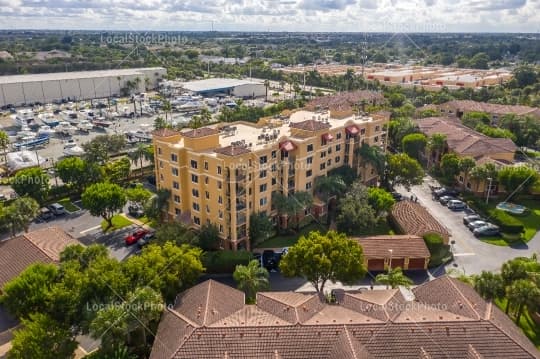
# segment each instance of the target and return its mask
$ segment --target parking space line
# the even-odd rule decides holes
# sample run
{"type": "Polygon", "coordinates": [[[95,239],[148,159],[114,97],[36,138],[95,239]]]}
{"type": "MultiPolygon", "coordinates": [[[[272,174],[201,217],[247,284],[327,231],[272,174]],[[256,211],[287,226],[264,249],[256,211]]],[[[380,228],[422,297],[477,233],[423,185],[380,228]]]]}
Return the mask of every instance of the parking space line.
{"type": "Polygon", "coordinates": [[[80,232],[80,234],[84,234],[91,231],[95,230],[102,227],[100,226],[102,225],[99,225],[92,227],[80,232]]]}
{"type": "Polygon", "coordinates": [[[474,256],[477,254],[475,253],[469,252],[471,253],[458,253],[454,254],[454,257],[472,256],[474,256]]]}

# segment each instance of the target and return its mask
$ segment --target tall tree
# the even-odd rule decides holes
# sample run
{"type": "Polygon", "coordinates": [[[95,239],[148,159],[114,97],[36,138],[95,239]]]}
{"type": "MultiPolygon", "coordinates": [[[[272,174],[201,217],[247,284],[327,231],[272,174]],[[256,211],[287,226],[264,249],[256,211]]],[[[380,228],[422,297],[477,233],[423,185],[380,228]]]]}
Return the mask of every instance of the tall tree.
{"type": "Polygon", "coordinates": [[[454,183],[457,175],[460,173],[460,158],[456,154],[452,153],[448,153],[443,155],[441,160],[440,167],[442,173],[446,179],[450,183],[454,183]]]}
{"type": "Polygon", "coordinates": [[[387,191],[381,188],[371,187],[368,190],[368,202],[375,211],[377,217],[381,217],[385,213],[389,212],[392,207],[395,203],[395,200],[391,194],[387,191]]]}
{"type": "Polygon", "coordinates": [[[3,220],[5,226],[11,229],[12,236],[15,236],[21,230],[28,232],[30,223],[36,218],[39,213],[39,209],[40,207],[37,201],[30,197],[19,197],[13,201],[10,205],[4,208],[2,222],[3,220]]]}
{"type": "Polygon", "coordinates": [[[538,181],[540,177],[537,171],[531,167],[524,165],[519,166],[513,166],[515,167],[508,166],[501,169],[498,174],[498,179],[499,183],[503,185],[508,192],[514,192],[515,194],[522,193],[529,193],[533,185],[538,181]]]}
{"type": "Polygon", "coordinates": [[[82,202],[84,207],[94,216],[100,216],[107,221],[109,227],[112,227],[112,217],[123,209],[127,201],[125,191],[118,185],[110,183],[97,183],[86,188],[85,192],[82,195],[82,202]]]}
{"type": "Polygon", "coordinates": [[[361,182],[355,182],[343,198],[339,200],[338,207],[337,226],[339,230],[349,234],[358,234],[368,230],[374,226],[377,222],[376,212],[374,208],[369,205],[368,190],[361,182]]]}
{"type": "Polygon", "coordinates": [[[505,288],[503,279],[500,274],[486,271],[482,271],[482,273],[474,278],[474,287],[479,294],[484,298],[488,300],[492,300],[497,299],[504,297],[505,293],[505,288]]]}
{"type": "Polygon", "coordinates": [[[302,236],[296,244],[290,248],[288,252],[282,259],[280,263],[280,268],[284,276],[289,277],[304,277],[312,284],[319,293],[324,293],[324,287],[328,280],[334,282],[339,281],[345,284],[351,284],[362,278],[366,272],[363,262],[363,254],[362,249],[357,242],[351,240],[344,234],[340,234],[334,231],[330,231],[324,235],[317,231],[309,233],[307,236],[302,236]]]}
{"type": "Polygon", "coordinates": [[[128,200],[136,205],[141,208],[145,205],[152,196],[152,192],[144,188],[142,184],[137,184],[135,187],[126,189],[125,193],[128,200]]]}
{"type": "Polygon", "coordinates": [[[141,176],[143,175],[143,161],[150,161],[151,159],[150,154],[148,150],[148,145],[140,143],[141,144],[138,144],[136,148],[128,153],[129,158],[134,162],[132,163],[136,163],[138,162],[140,166],[141,176]]]}
{"type": "Polygon", "coordinates": [[[417,161],[421,161],[423,156],[428,142],[427,138],[424,134],[418,133],[412,133],[414,134],[409,134],[403,137],[402,142],[402,147],[403,151],[411,157],[417,160],[417,161]]]}
{"type": "Polygon", "coordinates": [[[413,281],[405,275],[400,267],[394,268],[389,268],[387,274],[382,273],[377,275],[375,279],[376,282],[384,285],[389,286],[393,289],[397,288],[399,286],[403,286],[409,288],[413,283],[413,281]]]}
{"type": "Polygon", "coordinates": [[[516,323],[519,323],[523,311],[526,307],[533,310],[536,310],[540,301],[540,289],[536,286],[534,282],[529,279],[518,279],[511,284],[506,290],[506,293],[508,301],[515,309],[516,318],[515,319],[516,323]]]}
{"type": "Polygon", "coordinates": [[[268,238],[274,231],[274,226],[271,221],[267,214],[263,212],[253,213],[250,216],[249,236],[252,244],[254,246],[258,243],[268,238]]]}
{"type": "Polygon", "coordinates": [[[0,149],[2,152],[4,159],[4,161],[6,161],[7,151],[8,148],[10,143],[8,134],[4,131],[0,131],[0,149]]]}
{"type": "Polygon", "coordinates": [[[428,141],[427,147],[429,152],[428,161],[428,166],[431,167],[433,163],[438,164],[441,159],[441,155],[446,151],[447,145],[446,139],[447,141],[446,135],[437,133],[431,135],[428,141]]]}
{"type": "Polygon", "coordinates": [[[88,184],[98,182],[103,178],[103,171],[100,166],[95,163],[88,162],[78,157],[68,157],[56,163],[55,168],[58,175],[64,183],[74,187],[80,191],[83,191],[88,184]]]}
{"type": "Polygon", "coordinates": [[[459,166],[460,170],[463,174],[463,187],[465,188],[469,179],[470,174],[476,165],[476,161],[471,157],[465,157],[460,159],[459,166]]]}
{"type": "Polygon", "coordinates": [[[169,201],[171,194],[170,190],[164,189],[158,189],[155,196],[150,199],[144,207],[144,210],[147,217],[162,222],[164,213],[168,209],[169,201]]]}
{"type": "Polygon", "coordinates": [[[411,186],[421,184],[424,176],[424,172],[421,166],[417,161],[406,154],[400,154],[390,155],[388,161],[388,176],[392,186],[403,185],[408,191],[411,186]]]}
{"type": "Polygon", "coordinates": [[[346,191],[347,187],[345,183],[341,177],[334,175],[327,176],[320,176],[316,178],[315,183],[315,192],[322,200],[327,201],[330,197],[343,195],[342,194],[346,191]]]}
{"type": "Polygon", "coordinates": [[[269,274],[265,267],[260,266],[259,260],[251,260],[247,266],[241,265],[237,265],[233,275],[233,277],[236,282],[239,289],[245,292],[246,296],[246,303],[251,304],[255,302],[256,294],[259,291],[269,289],[270,286],[269,281],[269,274]]]}
{"type": "Polygon", "coordinates": [[[44,173],[42,169],[38,167],[19,170],[12,180],[11,185],[14,191],[20,196],[30,196],[40,203],[44,203],[47,197],[50,187],[48,175],[44,173]]]}

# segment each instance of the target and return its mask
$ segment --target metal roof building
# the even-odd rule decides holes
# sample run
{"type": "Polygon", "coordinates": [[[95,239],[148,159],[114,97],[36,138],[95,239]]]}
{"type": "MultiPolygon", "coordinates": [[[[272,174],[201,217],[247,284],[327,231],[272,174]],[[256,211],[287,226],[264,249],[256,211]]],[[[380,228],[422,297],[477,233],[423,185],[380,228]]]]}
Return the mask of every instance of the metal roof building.
{"type": "Polygon", "coordinates": [[[252,81],[239,79],[219,78],[212,78],[208,79],[187,82],[183,83],[183,88],[194,93],[205,96],[226,95],[230,95],[244,98],[266,96],[266,89],[263,83],[252,81]]]}

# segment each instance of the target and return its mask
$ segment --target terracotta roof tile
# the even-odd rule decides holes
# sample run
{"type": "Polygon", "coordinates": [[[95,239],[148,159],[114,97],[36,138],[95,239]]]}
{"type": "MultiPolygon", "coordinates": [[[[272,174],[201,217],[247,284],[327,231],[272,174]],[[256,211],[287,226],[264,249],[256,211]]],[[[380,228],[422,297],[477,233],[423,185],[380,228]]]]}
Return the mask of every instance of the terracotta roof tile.
{"type": "Polygon", "coordinates": [[[398,202],[392,207],[391,214],[392,217],[404,233],[410,234],[418,236],[422,236],[428,233],[433,233],[440,234],[448,242],[449,233],[423,206],[418,203],[407,201],[398,202]]]}
{"type": "Polygon", "coordinates": [[[55,226],[41,229],[23,234],[23,236],[46,254],[50,258],[54,261],[60,261],[60,254],[67,246],[72,245],[81,244],[79,242],[59,227],[55,226]]]}
{"type": "Polygon", "coordinates": [[[538,108],[528,106],[518,105],[509,105],[495,104],[483,102],[479,102],[470,100],[453,100],[439,105],[440,108],[447,109],[451,109],[458,110],[464,112],[483,112],[501,115],[510,114],[521,115],[535,114],[538,108]]]}
{"type": "Polygon", "coordinates": [[[305,108],[312,111],[318,109],[328,109],[336,111],[350,111],[356,106],[360,107],[363,100],[367,102],[368,104],[372,102],[383,102],[385,99],[382,93],[368,90],[356,90],[358,91],[343,92],[332,95],[319,97],[307,103],[305,108]]]}
{"type": "Polygon", "coordinates": [[[352,238],[360,244],[363,249],[364,256],[369,259],[372,258],[386,258],[390,256],[389,249],[392,249],[392,254],[394,258],[430,258],[430,253],[422,237],[406,235],[401,236],[397,235],[395,236],[367,237],[365,238],[352,238]]]}
{"type": "Polygon", "coordinates": [[[156,130],[152,132],[152,135],[155,137],[170,137],[175,136],[180,134],[179,132],[168,128],[164,128],[162,129],[156,130]]]}
{"type": "Polygon", "coordinates": [[[191,130],[183,132],[182,133],[183,137],[196,138],[202,137],[219,134],[219,130],[209,127],[202,127],[200,128],[191,130]]]}
{"type": "Polygon", "coordinates": [[[295,128],[307,131],[319,131],[327,129],[331,127],[331,125],[330,124],[315,120],[310,119],[312,120],[307,120],[300,122],[295,122],[290,124],[290,128],[295,128]]]}

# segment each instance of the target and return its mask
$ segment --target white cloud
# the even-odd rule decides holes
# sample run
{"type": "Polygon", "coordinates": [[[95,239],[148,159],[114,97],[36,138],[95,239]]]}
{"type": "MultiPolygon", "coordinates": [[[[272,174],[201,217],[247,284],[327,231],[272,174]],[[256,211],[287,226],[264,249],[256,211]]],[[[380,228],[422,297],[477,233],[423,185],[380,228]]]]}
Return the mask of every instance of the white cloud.
{"type": "Polygon", "coordinates": [[[479,31],[503,31],[536,32],[540,23],[539,0],[326,0],[119,0],[112,2],[108,0],[0,0],[0,28],[36,28],[95,29],[208,30],[212,21],[216,30],[328,31],[443,31],[456,32],[479,31]]]}

